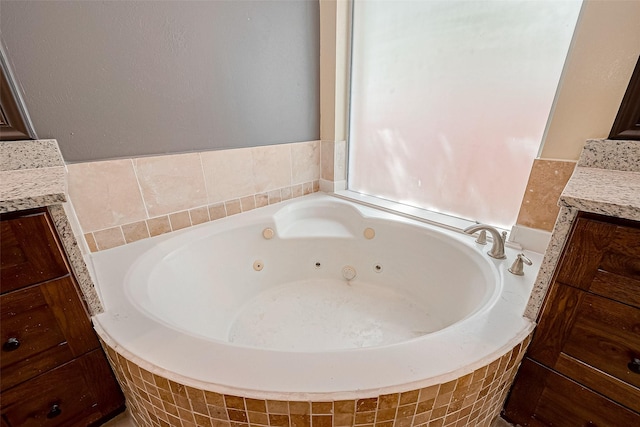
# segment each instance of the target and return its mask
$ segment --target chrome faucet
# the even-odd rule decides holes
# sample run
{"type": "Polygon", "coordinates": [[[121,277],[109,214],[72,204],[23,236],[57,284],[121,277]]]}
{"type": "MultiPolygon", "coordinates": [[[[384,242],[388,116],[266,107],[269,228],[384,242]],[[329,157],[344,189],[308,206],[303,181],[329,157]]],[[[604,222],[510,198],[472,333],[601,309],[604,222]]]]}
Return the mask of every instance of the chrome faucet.
{"type": "Polygon", "coordinates": [[[486,230],[491,234],[493,242],[491,249],[487,252],[489,256],[498,259],[502,259],[506,258],[504,250],[504,243],[503,236],[494,228],[488,225],[482,224],[479,224],[468,227],[463,230],[466,234],[472,234],[482,230],[486,230]]]}

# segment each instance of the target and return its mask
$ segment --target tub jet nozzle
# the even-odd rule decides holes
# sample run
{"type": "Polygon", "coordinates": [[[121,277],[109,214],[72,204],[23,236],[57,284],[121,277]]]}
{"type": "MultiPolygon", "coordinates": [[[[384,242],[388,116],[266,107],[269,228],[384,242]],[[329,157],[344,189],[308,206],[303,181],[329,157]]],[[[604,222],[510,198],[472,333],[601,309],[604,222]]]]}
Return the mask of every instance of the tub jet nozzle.
{"type": "Polygon", "coordinates": [[[348,281],[353,280],[356,276],[357,274],[355,268],[351,266],[344,266],[342,269],[342,274],[344,278],[348,281]]]}

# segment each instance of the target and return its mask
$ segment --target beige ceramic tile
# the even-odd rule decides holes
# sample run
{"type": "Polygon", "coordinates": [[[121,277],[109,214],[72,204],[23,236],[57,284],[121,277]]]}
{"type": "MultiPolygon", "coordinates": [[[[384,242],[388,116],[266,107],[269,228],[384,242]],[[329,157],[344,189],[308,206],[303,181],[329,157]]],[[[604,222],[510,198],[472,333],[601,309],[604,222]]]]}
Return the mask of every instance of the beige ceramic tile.
{"type": "Polygon", "coordinates": [[[135,223],[127,224],[122,226],[122,230],[126,243],[130,243],[139,240],[150,237],[148,232],[147,225],[145,221],[140,221],[135,223]]]}
{"type": "Polygon", "coordinates": [[[189,210],[192,225],[200,224],[209,221],[209,215],[208,208],[205,206],[189,210]]]}
{"type": "Polygon", "coordinates": [[[202,425],[223,427],[247,425],[281,427],[342,427],[409,427],[413,425],[446,426],[489,426],[490,421],[499,413],[526,347],[520,344],[497,360],[472,373],[444,384],[436,385],[428,389],[413,390],[367,398],[326,402],[258,400],[234,395],[223,395],[186,386],[141,369],[134,363],[115,353],[113,349],[106,346],[107,354],[121,383],[131,399],[132,416],[146,418],[145,409],[161,420],[170,420],[172,425],[191,426],[202,425]],[[481,394],[469,387],[473,377],[475,383],[486,386],[481,394]],[[492,372],[485,381],[483,372],[492,372]]]}
{"type": "Polygon", "coordinates": [[[308,142],[291,144],[292,178],[292,183],[295,184],[316,180],[320,178],[320,141],[312,141],[308,142]]]}
{"type": "Polygon", "coordinates": [[[104,250],[123,245],[125,244],[124,236],[120,227],[113,227],[111,228],[94,232],[94,235],[98,249],[100,250],[104,250]]]}
{"type": "Polygon", "coordinates": [[[260,147],[256,147],[252,148],[253,164],[253,173],[255,185],[255,192],[260,193],[291,185],[291,149],[290,144],[282,144],[260,147]]]}
{"type": "Polygon", "coordinates": [[[282,201],[281,192],[279,189],[268,192],[268,204],[273,204],[278,203],[282,201]]]}
{"type": "Polygon", "coordinates": [[[312,193],[313,191],[313,185],[311,182],[307,182],[302,184],[303,192],[304,195],[307,195],[312,193]]]}
{"type": "Polygon", "coordinates": [[[149,215],[153,217],[208,204],[203,172],[199,154],[195,153],[189,154],[182,154],[142,158],[135,159],[135,167],[143,196],[149,215]]]}
{"type": "Polygon", "coordinates": [[[255,198],[252,194],[251,196],[244,197],[240,199],[242,211],[244,212],[252,210],[256,208],[256,203],[255,198]]]}
{"type": "Polygon", "coordinates": [[[558,202],[559,196],[566,185],[575,167],[575,162],[539,159],[535,159],[533,164],[518,217],[517,224],[531,228],[552,231],[559,211],[558,202]]]}
{"type": "Polygon", "coordinates": [[[162,216],[160,217],[152,218],[147,221],[147,226],[151,237],[159,235],[170,232],[171,228],[168,216],[162,216]]]}
{"type": "Polygon", "coordinates": [[[93,233],[86,233],[84,236],[86,242],[88,247],[91,252],[95,252],[98,250],[97,246],[93,233]]]}
{"type": "Polygon", "coordinates": [[[255,194],[256,207],[263,207],[268,205],[268,194],[265,193],[255,194]]]}
{"type": "Polygon", "coordinates": [[[190,217],[188,211],[183,211],[181,212],[177,212],[169,215],[169,218],[171,225],[172,230],[174,231],[185,228],[191,226],[190,217]]]}
{"type": "Polygon", "coordinates": [[[68,165],[68,190],[81,226],[84,232],[94,231],[141,220],[146,218],[146,213],[131,159],[82,163],[68,165]]]}
{"type": "Polygon", "coordinates": [[[229,200],[224,203],[227,215],[228,216],[237,214],[242,212],[241,203],[239,199],[234,199],[236,200],[229,200]]]}
{"type": "Polygon", "coordinates": [[[321,178],[330,181],[334,181],[334,157],[335,143],[332,141],[321,141],[321,178]]]}
{"type": "Polygon", "coordinates": [[[214,151],[200,153],[202,160],[207,191],[208,193],[208,203],[214,203],[237,198],[253,194],[256,192],[253,176],[253,157],[251,148],[214,151]]]}
{"type": "Polygon", "coordinates": [[[292,198],[292,188],[290,187],[285,187],[281,189],[281,197],[283,201],[288,200],[292,198]]]}
{"type": "Polygon", "coordinates": [[[346,145],[346,141],[336,141],[334,149],[334,172],[333,176],[335,181],[346,180],[346,167],[347,169],[346,160],[347,152],[346,145]]]}
{"type": "Polygon", "coordinates": [[[292,198],[294,198],[301,197],[303,194],[303,184],[300,184],[292,186],[292,198]]]}
{"type": "Polygon", "coordinates": [[[212,221],[218,219],[226,217],[226,211],[224,203],[218,203],[213,205],[209,206],[209,214],[210,218],[212,221]]]}

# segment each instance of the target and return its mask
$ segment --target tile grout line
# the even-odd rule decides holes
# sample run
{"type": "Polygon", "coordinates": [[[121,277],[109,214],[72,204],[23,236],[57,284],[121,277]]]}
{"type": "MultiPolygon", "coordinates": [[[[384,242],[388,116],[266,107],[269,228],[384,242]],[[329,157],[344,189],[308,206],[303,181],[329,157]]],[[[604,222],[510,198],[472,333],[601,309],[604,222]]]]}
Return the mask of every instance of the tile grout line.
{"type": "Polygon", "coordinates": [[[146,201],[144,197],[144,194],[142,190],[138,174],[137,167],[137,163],[136,158],[133,158],[129,159],[131,162],[135,178],[136,178],[136,182],[143,206],[144,207],[146,216],[145,221],[149,219],[150,219],[149,211],[148,210],[146,201]]]}

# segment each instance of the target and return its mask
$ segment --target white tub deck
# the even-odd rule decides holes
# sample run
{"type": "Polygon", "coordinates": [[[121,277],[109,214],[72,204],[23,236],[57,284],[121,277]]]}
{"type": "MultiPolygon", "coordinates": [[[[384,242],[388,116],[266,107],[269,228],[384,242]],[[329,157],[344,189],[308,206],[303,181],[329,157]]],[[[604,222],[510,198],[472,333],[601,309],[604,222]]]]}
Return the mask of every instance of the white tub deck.
{"type": "MultiPolygon", "coordinates": [[[[494,260],[486,255],[487,247],[474,243],[473,237],[445,230],[318,193],[159,237],[148,239],[91,255],[106,312],[94,317],[95,328],[106,343],[151,372],[197,388],[263,399],[304,400],[335,400],[371,396],[424,387],[459,377],[492,361],[522,341],[534,327],[523,315],[542,255],[524,251],[534,264],[521,278],[506,272],[518,252],[507,248],[507,260],[494,260]],[[208,259],[213,269],[200,272],[203,276],[215,275],[217,270],[238,271],[237,283],[227,283],[230,289],[237,285],[239,294],[224,297],[225,291],[213,286],[199,295],[188,295],[190,279],[184,271],[198,271],[176,254],[196,240],[207,242],[208,237],[238,227],[260,229],[273,226],[277,237],[268,241],[261,237],[242,248],[246,256],[238,256],[225,240],[213,256],[196,244],[192,258],[196,264],[208,259]],[[497,286],[484,289],[480,281],[475,296],[455,280],[446,281],[447,275],[460,278],[465,265],[447,254],[449,250],[459,251],[476,266],[470,269],[479,281],[494,277],[497,286]],[[392,244],[387,239],[398,233],[419,236],[426,234],[453,244],[426,248],[420,246],[421,238],[405,238],[392,244]],[[377,245],[371,253],[349,246],[348,242],[363,241],[362,230],[369,225],[380,232],[368,244],[377,245]],[[334,274],[342,263],[355,266],[358,275],[349,283],[334,274]],[[243,295],[243,284],[262,283],[270,270],[277,286],[259,287],[243,295]],[[415,287],[428,283],[427,275],[442,285],[422,296],[415,287]],[[174,294],[160,301],[155,298],[153,285],[161,283],[174,294]],[[412,282],[400,292],[391,292],[383,286],[390,277],[399,286],[412,282]],[[416,270],[411,278],[397,274],[408,269],[400,260],[404,259],[416,270]],[[434,259],[443,266],[436,273],[426,259],[434,259]],[[144,275],[160,262],[164,266],[151,277],[144,275]],[[265,264],[260,272],[250,268],[257,259],[265,264]],[[321,207],[322,217],[314,221],[314,207],[321,207]],[[376,272],[374,264],[382,264],[383,273],[376,272]]],[[[234,281],[228,274],[211,282],[234,281]]]]}

